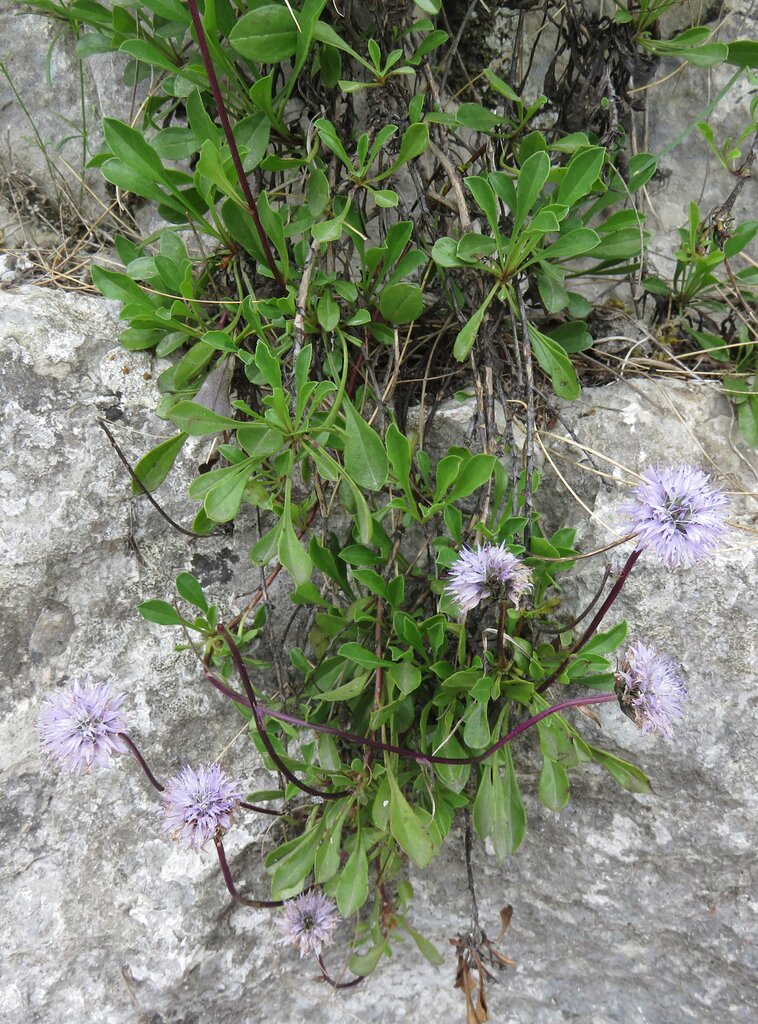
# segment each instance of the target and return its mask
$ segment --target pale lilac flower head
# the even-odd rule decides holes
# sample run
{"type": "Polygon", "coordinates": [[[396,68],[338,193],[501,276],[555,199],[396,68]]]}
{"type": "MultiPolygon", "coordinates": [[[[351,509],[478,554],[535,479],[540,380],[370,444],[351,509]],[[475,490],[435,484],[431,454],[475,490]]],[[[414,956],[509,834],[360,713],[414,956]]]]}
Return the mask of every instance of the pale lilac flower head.
{"type": "Polygon", "coordinates": [[[722,492],[710,485],[710,478],[700,470],[687,464],[676,467],[648,467],[643,474],[643,483],[633,489],[634,500],[621,506],[621,510],[632,522],[639,548],[651,548],[669,568],[693,565],[711,553],[726,532],[725,517],[729,500],[722,492]]]}
{"type": "Polygon", "coordinates": [[[124,696],[113,694],[107,682],[94,683],[90,677],[74,680],[70,687],[47,697],[36,727],[43,746],[50,757],[58,760],[64,770],[79,774],[93,767],[109,767],[111,755],[126,752],[129,748],[120,734],[126,729],[126,723],[120,709],[124,696]]]}
{"type": "Polygon", "coordinates": [[[160,812],[164,818],[163,830],[188,847],[199,850],[212,838],[218,829],[226,831],[230,828],[242,798],[241,783],[231,779],[216,763],[201,765],[195,770],[187,765],[168,781],[162,794],[160,812]]]}
{"type": "Polygon", "coordinates": [[[472,548],[463,547],[457,560],[450,569],[445,590],[452,597],[463,612],[473,609],[485,599],[490,598],[501,601],[510,601],[517,607],[523,595],[532,589],[532,571],[502,545],[489,544],[472,548]]]}
{"type": "Polygon", "coordinates": [[[339,921],[339,915],[335,901],[317,890],[311,890],[285,902],[281,913],[275,922],[282,934],[279,943],[299,946],[301,959],[312,953],[319,956],[322,945],[330,945],[333,940],[332,935],[339,921]]]}
{"type": "Polygon", "coordinates": [[[627,648],[617,675],[616,691],[622,710],[641,729],[642,733],[657,732],[672,739],[671,721],[683,717],[681,705],[688,697],[686,687],[676,664],[671,658],[640,642],[634,642],[627,648]]]}

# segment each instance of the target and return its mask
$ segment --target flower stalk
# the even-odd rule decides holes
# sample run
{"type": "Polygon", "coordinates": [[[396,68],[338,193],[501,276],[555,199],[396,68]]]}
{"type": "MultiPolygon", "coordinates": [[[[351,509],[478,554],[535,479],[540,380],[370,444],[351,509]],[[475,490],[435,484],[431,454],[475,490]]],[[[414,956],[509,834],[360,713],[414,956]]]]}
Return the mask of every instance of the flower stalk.
{"type": "Polygon", "coordinates": [[[239,182],[241,188],[257,231],[269,269],[282,292],[286,291],[286,283],[275,261],[268,237],[262,224],[252,192],[245,173],[229,119],[227,109],[214,67],[201,17],[195,0],[187,0],[201,55],[209,81],[220,120],[239,182]]]}
{"type": "Polygon", "coordinates": [[[557,668],[539,687],[537,692],[541,694],[553,684],[567,666],[572,657],[579,653],[594,635],[611,607],[618,597],[628,577],[641,554],[641,549],[636,548],[630,555],[618,575],[614,584],[605,600],[580,639],[571,649],[557,668]]]}
{"type": "Polygon", "coordinates": [[[226,856],[220,829],[213,835],[214,843],[222,873],[227,889],[234,901],[241,905],[259,909],[278,907],[282,906],[284,901],[280,900],[260,900],[245,896],[237,890],[226,856]]]}
{"type": "Polygon", "coordinates": [[[156,778],[147,763],[140,750],[130,736],[125,731],[118,734],[128,747],[131,753],[143,771],[150,783],[158,792],[163,793],[165,788],[156,778]]]}
{"type": "MultiPolygon", "coordinates": [[[[304,720],[292,715],[268,707],[258,702],[254,696],[254,721],[266,717],[334,736],[348,743],[370,747],[375,750],[396,754],[421,764],[474,765],[482,763],[519,735],[549,715],[574,707],[617,701],[615,693],[601,693],[572,698],[545,709],[521,723],[482,753],[463,758],[428,754],[354,733],[338,728],[304,720]]],[[[245,706],[251,707],[249,699],[223,685],[214,677],[211,681],[226,696],[245,706]]],[[[230,644],[230,651],[239,650],[223,626],[219,626],[219,631],[230,644]]],[[[314,790],[297,780],[299,787],[320,796],[329,796],[321,791],[314,790]]],[[[343,791],[340,796],[349,795],[349,791],[343,791]]],[[[210,671],[206,669],[206,676],[211,677],[210,671]]]]}
{"type": "MultiPolygon", "coordinates": [[[[350,795],[350,790],[330,792],[315,788],[299,780],[279,756],[265,728],[264,711],[257,700],[245,665],[238,647],[226,628],[221,623],[218,627],[218,632],[226,642],[236,669],[244,688],[247,700],[239,700],[239,694],[233,698],[250,707],[255,725],[264,747],[279,771],[291,782],[304,792],[310,795],[335,800],[350,795]]],[[[309,727],[307,723],[296,720],[300,724],[309,727]]]]}

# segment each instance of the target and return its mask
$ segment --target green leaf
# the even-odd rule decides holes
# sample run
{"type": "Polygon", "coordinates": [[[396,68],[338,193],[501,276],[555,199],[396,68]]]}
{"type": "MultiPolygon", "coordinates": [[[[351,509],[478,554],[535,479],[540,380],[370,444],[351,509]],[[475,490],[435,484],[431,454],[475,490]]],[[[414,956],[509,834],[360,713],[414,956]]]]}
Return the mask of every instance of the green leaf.
{"type": "Polygon", "coordinates": [[[144,307],[146,313],[153,311],[159,303],[160,299],[147,293],[124,273],[109,271],[95,265],[91,269],[91,276],[94,284],[105,297],[117,300],[123,303],[139,304],[144,307]]]}
{"type": "Polygon", "coordinates": [[[253,423],[237,428],[237,439],[239,444],[249,455],[259,459],[275,454],[281,449],[283,442],[283,434],[278,430],[270,427],[264,423],[253,423]]]}
{"type": "MultiPolygon", "coordinates": [[[[221,193],[231,198],[241,206],[247,206],[240,195],[238,184],[231,176],[222,162],[221,155],[216,145],[210,141],[204,141],[201,146],[200,157],[196,166],[196,172],[217,187],[221,193]]],[[[207,187],[199,183],[196,177],[197,188],[207,197],[207,187]]]]}
{"type": "Polygon", "coordinates": [[[614,260],[640,257],[641,249],[649,233],[631,227],[612,231],[602,237],[599,245],[592,250],[591,258],[595,260],[614,260]]]}
{"type": "Polygon", "coordinates": [[[403,135],[397,159],[393,166],[394,170],[425,152],[429,145],[429,130],[426,123],[420,122],[409,126],[403,135]]]}
{"type": "Polygon", "coordinates": [[[313,30],[313,38],[320,42],[347,53],[362,64],[368,66],[366,61],[361,58],[338,34],[331,26],[324,22],[315,22],[313,30]]]}
{"type": "Polygon", "coordinates": [[[399,200],[399,196],[395,191],[386,189],[378,190],[368,189],[377,205],[382,208],[394,208],[398,206],[399,200]]]}
{"type": "Polygon", "coordinates": [[[158,46],[146,39],[127,39],[120,45],[119,50],[132,56],[138,60],[174,74],[179,73],[189,78],[197,84],[203,84],[203,76],[199,76],[188,71],[186,67],[179,68],[176,63],[170,59],[169,55],[158,46]]]}
{"type": "Polygon", "coordinates": [[[144,199],[148,199],[155,203],[165,203],[170,206],[174,206],[172,202],[160,186],[153,180],[145,177],[124,161],[115,159],[106,161],[99,170],[103,178],[120,188],[144,199]]]}
{"type": "Polygon", "coordinates": [[[388,771],[387,776],[390,787],[390,830],[396,841],[417,867],[424,868],[432,861],[435,851],[428,829],[419,815],[417,808],[412,808],[403,795],[392,772],[388,771]]]}
{"type": "Polygon", "coordinates": [[[758,68],[758,40],[746,39],[733,41],[727,44],[728,53],[726,59],[727,63],[741,67],[758,68]]]}
{"type": "Polygon", "coordinates": [[[414,691],[421,685],[422,679],[422,674],[419,668],[409,661],[402,661],[393,664],[386,672],[388,677],[400,691],[404,695],[406,696],[414,691]]]}
{"type": "Polygon", "coordinates": [[[380,437],[356,411],[348,399],[344,406],[347,433],[345,440],[344,459],[345,469],[348,475],[357,485],[373,491],[378,491],[384,486],[389,472],[389,466],[386,452],[380,437]]]}
{"type": "Polygon", "coordinates": [[[738,420],[741,432],[748,444],[755,448],[758,448],[758,395],[753,394],[748,396],[747,400],[740,404],[738,410],[738,420]]]}
{"type": "Polygon", "coordinates": [[[518,232],[534,206],[547,180],[550,170],[550,160],[546,152],[536,152],[525,161],[519,173],[517,191],[517,201],[515,214],[514,235],[518,232]]]}
{"type": "Polygon", "coordinates": [[[302,886],[306,877],[312,870],[316,848],[322,834],[323,827],[321,822],[302,835],[274,850],[266,859],[266,867],[272,874],[272,891],[275,898],[285,898],[296,893],[302,886]],[[284,855],[274,859],[285,848],[284,855]]]}
{"type": "Polygon", "coordinates": [[[561,236],[539,254],[539,260],[562,260],[582,255],[590,251],[600,244],[601,238],[596,232],[588,228],[577,228],[561,236]]]}
{"type": "Polygon", "coordinates": [[[357,676],[352,680],[333,689],[316,694],[316,698],[324,702],[346,701],[351,700],[360,695],[365,690],[370,677],[369,674],[362,674],[357,676]]]}
{"type": "Polygon", "coordinates": [[[312,225],[311,230],[312,235],[315,241],[319,243],[326,243],[338,240],[342,235],[344,231],[344,219],[340,217],[320,222],[312,225]]]}
{"type": "Polygon", "coordinates": [[[579,653],[580,657],[587,654],[605,654],[610,653],[616,649],[626,638],[628,630],[628,624],[626,620],[623,620],[606,632],[598,634],[588,641],[581,649],[579,653]]]}
{"type": "Polygon", "coordinates": [[[414,284],[399,283],[386,286],[381,293],[379,300],[379,308],[383,317],[391,323],[398,324],[407,324],[417,319],[423,313],[423,294],[420,287],[414,284]]]}
{"type": "Polygon", "coordinates": [[[404,489],[408,489],[412,462],[411,455],[411,445],[406,435],[402,433],[393,421],[386,430],[385,441],[388,458],[399,485],[404,489]]]}
{"type": "Polygon", "coordinates": [[[725,243],[723,247],[723,251],[726,258],[731,259],[745,248],[752,240],[758,232],[758,221],[754,220],[748,220],[738,225],[731,236],[725,243]]]}
{"type": "Polygon", "coordinates": [[[440,266],[445,268],[466,266],[467,262],[462,259],[458,254],[458,243],[455,239],[445,236],[437,240],[432,249],[432,259],[440,266]]]}
{"type": "Polygon", "coordinates": [[[477,789],[473,807],[473,820],[476,831],[480,838],[484,839],[491,835],[494,826],[495,812],[493,777],[493,768],[491,764],[486,764],[481,768],[482,774],[477,789]]]}
{"type": "Polygon", "coordinates": [[[728,46],[722,43],[715,43],[682,50],[678,55],[693,65],[700,67],[710,67],[726,61],[729,54],[729,50],[728,46]]]}
{"type": "Polygon", "coordinates": [[[323,118],[319,118],[314,123],[321,140],[341,161],[349,171],[353,171],[353,165],[351,159],[338,136],[335,128],[330,120],[323,118]]]}
{"type": "Polygon", "coordinates": [[[488,132],[495,130],[502,124],[504,119],[485,107],[477,103],[468,102],[460,104],[456,113],[456,117],[459,123],[475,131],[488,132]]]}
{"type": "Polygon", "coordinates": [[[324,331],[329,332],[333,331],[339,322],[340,316],[340,309],[331,291],[327,291],[318,301],[316,310],[318,322],[324,331]]]}
{"type": "Polygon", "coordinates": [[[182,625],[185,621],[173,606],[162,600],[148,600],[138,605],[137,610],[140,615],[148,621],[162,625],[182,625]]]}
{"type": "Polygon", "coordinates": [[[192,436],[201,436],[234,429],[240,426],[240,421],[219,415],[206,407],[191,401],[181,401],[170,409],[168,418],[185,434],[192,436]]]}
{"type": "Polygon", "coordinates": [[[557,395],[568,400],[574,400],[579,396],[581,389],[573,367],[567,355],[557,343],[536,329],[530,322],[528,328],[535,355],[540,366],[551,378],[553,389],[557,395]]]}
{"type": "Polygon", "coordinates": [[[629,161],[629,179],[628,186],[630,191],[633,192],[644,186],[657,171],[657,159],[653,154],[645,153],[640,153],[631,157],[629,161]]]}
{"type": "Polygon", "coordinates": [[[457,335],[453,351],[454,357],[459,361],[463,362],[468,356],[473,346],[484,318],[484,314],[492,301],[499,287],[499,282],[490,291],[484,301],[457,335]]]}
{"type": "Polygon", "coordinates": [[[425,121],[411,124],[404,134],[402,138],[398,155],[395,161],[389,169],[371,180],[380,181],[394,173],[406,163],[422,154],[429,146],[429,128],[425,121]]]}
{"type": "MultiPolygon", "coordinates": [[[[204,498],[203,507],[208,518],[216,522],[227,522],[232,520],[238,513],[251,471],[251,460],[246,459],[243,463],[217,471],[213,474],[218,479],[208,491],[204,498]]],[[[205,478],[201,477],[201,481],[211,475],[207,474],[205,478]]]]}
{"type": "Polygon", "coordinates": [[[569,798],[569,781],[567,772],[561,765],[547,757],[544,757],[539,782],[539,799],[547,809],[558,812],[565,806],[569,798]]]}
{"type": "Polygon", "coordinates": [[[365,648],[358,642],[350,641],[341,645],[337,653],[343,658],[361,666],[372,669],[384,666],[389,666],[390,663],[380,658],[372,651],[365,648]]]}
{"type": "Polygon", "coordinates": [[[581,352],[591,348],[595,342],[588,330],[585,321],[568,321],[551,330],[549,335],[567,353],[581,352]]]}
{"type": "Polygon", "coordinates": [[[356,838],[355,846],[346,863],[340,872],[340,876],[335,892],[335,896],[340,913],[344,917],[349,917],[361,907],[368,897],[368,861],[363,843],[356,838]]]}
{"type": "Polygon", "coordinates": [[[373,535],[373,520],[366,499],[358,486],[349,475],[344,477],[344,481],[350,491],[355,507],[355,515],[358,527],[358,538],[362,544],[367,544],[370,542],[373,535]]]}
{"type": "Polygon", "coordinates": [[[474,493],[477,489],[487,483],[494,469],[496,457],[481,453],[470,458],[457,475],[454,486],[445,500],[450,503],[467,497],[474,493]]]}
{"type": "Polygon", "coordinates": [[[488,719],[488,701],[473,701],[473,706],[468,714],[463,733],[464,744],[471,749],[478,750],[488,747],[491,741],[491,732],[488,719]]]}
{"type": "Polygon", "coordinates": [[[493,768],[494,776],[494,793],[495,813],[492,839],[496,854],[501,862],[516,851],[522,842],[526,829],[526,815],[512,761],[511,750],[507,746],[501,755],[504,765],[504,776],[501,780],[496,764],[493,768]]]}
{"type": "Polygon", "coordinates": [[[267,343],[264,339],[259,338],[256,347],[254,355],[254,361],[256,366],[264,378],[267,384],[274,390],[282,388],[282,378],[280,362],[267,343]]]}
{"type": "Polygon", "coordinates": [[[134,471],[141,484],[142,488],[133,480],[132,485],[132,492],[136,494],[142,493],[143,488],[151,493],[157,489],[165,479],[173,465],[188,436],[186,433],[180,433],[162,442],[152,449],[137,462],[134,471]]]}
{"type": "Polygon", "coordinates": [[[515,212],[518,203],[516,187],[514,180],[505,173],[496,171],[489,174],[489,180],[490,184],[500,200],[506,205],[511,212],[515,212]]]}
{"type": "Polygon", "coordinates": [[[167,173],[159,157],[153,148],[146,142],[142,133],[117,120],[110,118],[104,118],[102,124],[106,142],[112,153],[137,173],[162,184],[170,184],[167,173]]]}
{"type": "Polygon", "coordinates": [[[565,308],[569,303],[569,296],[567,290],[549,274],[537,272],[536,276],[538,289],[540,297],[548,312],[555,313],[565,308]]]}
{"type": "Polygon", "coordinates": [[[631,792],[640,793],[651,793],[652,789],[648,777],[636,766],[600,749],[586,744],[593,760],[607,770],[622,787],[631,792]]]}
{"type": "Polygon", "coordinates": [[[261,63],[278,63],[294,55],[297,47],[297,28],[291,15],[285,6],[277,4],[266,4],[246,14],[236,23],[229,36],[229,41],[234,49],[247,59],[261,63]]]}
{"type": "Polygon", "coordinates": [[[606,157],[606,150],[602,147],[591,147],[575,154],[568,163],[565,173],[553,200],[557,203],[571,206],[579,200],[589,194],[598,178],[606,157]]]}
{"type": "Polygon", "coordinates": [[[375,969],[380,959],[387,951],[386,944],[371,947],[365,954],[353,954],[349,957],[348,966],[350,971],[354,974],[363,977],[370,975],[375,969]]]}
{"type": "Polygon", "coordinates": [[[340,866],[340,859],[341,845],[340,841],[344,818],[344,813],[332,829],[327,825],[314,857],[314,878],[317,883],[326,882],[336,874],[340,866]]]}
{"type": "Polygon", "coordinates": [[[172,382],[175,389],[182,389],[191,383],[205,368],[214,357],[216,352],[212,346],[202,342],[195,342],[185,353],[173,369],[172,382]]]}
{"type": "Polygon", "coordinates": [[[327,206],[330,196],[328,180],[323,170],[313,167],[309,173],[306,188],[306,204],[309,210],[314,217],[320,216],[327,206]]]}
{"type": "MultiPolygon", "coordinates": [[[[483,212],[492,231],[497,233],[499,220],[497,202],[494,191],[488,180],[481,176],[473,176],[465,178],[465,183],[471,192],[477,204],[483,212]]],[[[458,255],[464,256],[459,247],[458,255]]]]}
{"type": "Polygon", "coordinates": [[[312,563],[308,553],[300,542],[292,525],[288,499],[284,507],[281,520],[281,528],[278,539],[277,554],[280,561],[287,570],[296,585],[301,585],[310,579],[312,572],[312,563]]]}
{"type": "Polygon", "coordinates": [[[456,248],[456,255],[463,260],[470,260],[477,257],[489,255],[493,253],[497,250],[497,244],[493,238],[472,232],[463,235],[459,241],[456,248]]]}
{"type": "Polygon", "coordinates": [[[501,95],[510,101],[516,104],[520,104],[521,100],[517,93],[513,90],[511,86],[494,74],[488,67],[484,72],[485,77],[492,88],[501,95]]]}
{"type": "Polygon", "coordinates": [[[181,572],[176,579],[176,585],[177,591],[182,598],[195,606],[205,613],[208,612],[209,607],[202,588],[198,580],[190,572],[181,572]]]}
{"type": "Polygon", "coordinates": [[[443,957],[432,943],[422,935],[405,924],[404,929],[411,937],[424,957],[431,963],[436,966],[440,966],[445,962],[443,957]]]}

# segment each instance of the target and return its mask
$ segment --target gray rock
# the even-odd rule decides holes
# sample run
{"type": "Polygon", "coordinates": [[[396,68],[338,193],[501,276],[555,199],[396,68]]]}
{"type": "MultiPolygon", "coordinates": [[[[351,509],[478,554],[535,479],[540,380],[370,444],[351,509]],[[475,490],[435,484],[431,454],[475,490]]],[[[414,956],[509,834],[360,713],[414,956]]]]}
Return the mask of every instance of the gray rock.
{"type": "MultiPolygon", "coordinates": [[[[160,836],[153,794],[131,762],[81,778],[63,776],[41,758],[34,731],[41,696],[86,670],[119,681],[135,734],[160,778],[182,765],[219,756],[253,787],[267,784],[257,754],[237,733],[242,723],[204,684],[191,657],[174,653],[170,632],[145,623],[133,611],[138,600],[169,594],[174,573],[192,567],[222,604],[256,585],[246,559],[252,532],[243,522],[230,534],[196,542],[170,531],[153,510],[130,496],[124,473],[95,422],[104,413],[132,458],[166,429],[149,415],[154,403],[152,358],[118,350],[116,310],[104,300],[28,289],[0,293],[0,363],[5,415],[2,428],[3,550],[0,578],[6,609],[1,621],[0,775],[5,796],[0,820],[6,851],[0,871],[7,954],[0,977],[0,1016],[11,1024],[238,1024],[242,1022],[429,1021],[465,1020],[462,995],[453,989],[455,958],[447,940],[470,926],[461,834],[453,834],[431,872],[411,875],[416,892],[411,921],[448,956],[444,968],[431,968],[408,942],[360,988],[336,994],[313,982],[313,968],[277,944],[269,913],[233,907],[211,855],[185,853],[160,836]]],[[[502,905],[514,905],[514,921],[500,948],[519,963],[488,987],[491,1021],[527,1024],[591,1021],[595,1024],[739,1024],[754,1021],[756,753],[755,552],[751,535],[736,531],[726,550],[700,570],[668,574],[645,558],[630,582],[618,612],[629,615],[635,635],[646,636],[681,659],[690,677],[691,704],[671,743],[642,736],[615,710],[602,709],[603,730],[582,721],[583,730],[639,763],[651,775],[655,796],[630,796],[596,767],[573,773],[574,800],[559,816],[540,808],[532,742],[517,748],[531,828],[520,852],[502,867],[479,845],[475,865],[483,928],[495,938],[502,905]]],[[[590,391],[562,412],[581,442],[637,472],[650,459],[713,461],[738,491],[755,492],[755,463],[730,433],[729,407],[711,388],[638,381],[590,391]]],[[[267,822],[250,818],[230,832],[227,849],[241,888],[263,896],[267,822]]],[[[565,477],[599,519],[615,528],[618,471],[611,471],[610,495],[592,475],[561,461],[565,477]]],[[[187,523],[192,512],[183,492],[190,462],[157,494],[174,518],[187,523]]],[[[556,516],[581,524],[584,515],[546,468],[545,498],[556,516]]],[[[585,599],[602,573],[601,558],[589,562],[566,591],[574,605],[585,599]]],[[[327,959],[337,973],[344,962],[351,931],[348,926],[327,959]]],[[[583,549],[609,541],[604,526],[582,526],[583,549]]],[[[750,509],[735,498],[734,520],[750,526],[750,509]]]]}

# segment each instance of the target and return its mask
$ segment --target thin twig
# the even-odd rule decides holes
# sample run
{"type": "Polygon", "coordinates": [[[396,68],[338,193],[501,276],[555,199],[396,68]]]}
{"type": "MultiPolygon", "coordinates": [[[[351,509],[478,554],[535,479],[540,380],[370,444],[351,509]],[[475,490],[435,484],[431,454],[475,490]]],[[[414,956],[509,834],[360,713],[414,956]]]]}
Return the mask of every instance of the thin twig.
{"type": "MultiPolygon", "coordinates": [[[[130,476],[140,490],[162,517],[177,531],[195,540],[202,539],[201,536],[185,528],[176,522],[156,501],[132,468],[110,430],[102,419],[97,421],[106,435],[120,460],[127,470],[130,476]]],[[[204,538],[212,534],[205,534],[204,538]]]]}

